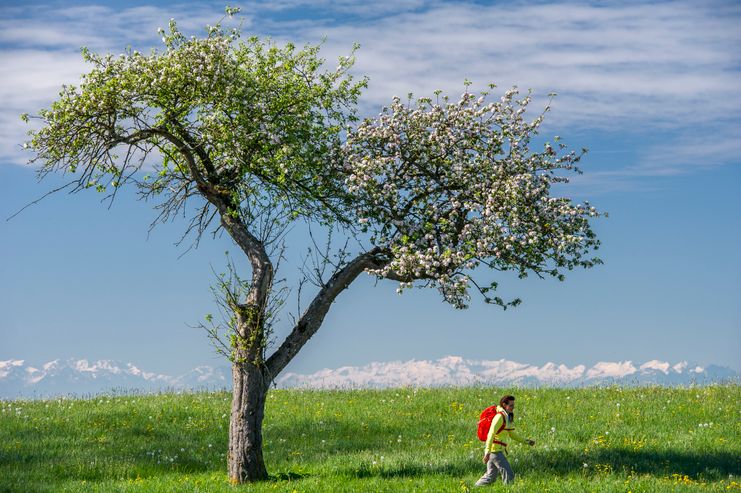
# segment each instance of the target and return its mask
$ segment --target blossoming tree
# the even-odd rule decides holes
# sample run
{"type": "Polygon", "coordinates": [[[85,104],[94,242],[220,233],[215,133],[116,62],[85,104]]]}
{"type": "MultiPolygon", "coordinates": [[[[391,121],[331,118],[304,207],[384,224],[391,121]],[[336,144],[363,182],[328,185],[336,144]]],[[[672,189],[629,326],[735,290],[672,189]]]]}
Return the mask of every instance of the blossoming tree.
{"type": "Polygon", "coordinates": [[[72,191],[94,189],[114,197],[118,188],[128,184],[138,187],[141,198],[156,200],[160,223],[182,213],[190,219],[185,230],[197,239],[212,225],[227,232],[252,266],[249,278],[220,278],[229,337],[225,349],[232,363],[233,387],[229,434],[228,473],[235,484],[268,477],[262,454],[262,424],[269,385],[318,329],[335,298],[363,272],[398,282],[399,291],[415,285],[436,287],[446,301],[460,308],[467,306],[472,292],[481,292],[484,301],[505,307],[519,303],[493,296],[497,282],[481,280],[493,271],[515,270],[522,278],[531,273],[562,278],[564,269],[593,266],[600,261],[590,255],[599,246],[588,219],[599,214],[591,206],[552,196],[551,185],[567,179],[558,173],[575,169],[581,154],[565,151],[563,144],[546,144],[537,152],[529,141],[537,132],[544,114],[528,122],[523,115],[530,100],[511,89],[495,102],[487,102],[488,94],[465,93],[455,102],[437,92],[434,99],[394,100],[376,119],[358,120],[354,108],[366,80],[354,81],[348,72],[354,58],[344,56],[335,70],[326,70],[315,46],[298,49],[252,38],[240,42],[238,31],[212,26],[204,38],[186,38],[171,20],[168,32],[162,31],[165,48],[146,55],[131,50],[118,57],[98,55],[83,49],[83,58],[93,66],[78,86],[65,86],[51,107],[30,118],[42,121],[25,145],[33,152],[41,176],[58,171],[71,177],[72,191]],[[278,254],[274,248],[286,226],[298,220],[338,229],[366,246],[351,255],[343,249],[329,279],[320,278],[317,292],[280,346],[269,347],[268,336],[278,254]]]}

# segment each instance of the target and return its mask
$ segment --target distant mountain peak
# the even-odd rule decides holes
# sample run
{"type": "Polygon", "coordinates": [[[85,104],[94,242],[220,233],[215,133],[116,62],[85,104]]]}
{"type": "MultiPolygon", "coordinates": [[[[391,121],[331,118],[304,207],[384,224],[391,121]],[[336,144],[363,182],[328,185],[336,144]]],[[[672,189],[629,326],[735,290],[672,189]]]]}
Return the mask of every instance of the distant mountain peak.
{"type": "Polygon", "coordinates": [[[448,356],[435,361],[425,360],[412,360],[404,362],[374,363],[356,367],[344,367],[337,370],[324,369],[309,375],[290,373],[280,376],[276,382],[279,387],[339,388],[420,386],[511,385],[534,386],[574,386],[615,384],[642,385],[646,384],[675,385],[705,384],[739,380],[739,374],[731,369],[715,366],[705,368],[683,361],[673,365],[665,361],[652,360],[637,366],[632,361],[600,362],[588,368],[584,365],[569,366],[549,362],[540,367],[507,360],[471,360],[456,356],[448,356]]]}
{"type": "MultiPolygon", "coordinates": [[[[346,366],[335,369],[324,369],[311,374],[286,373],[279,376],[274,384],[281,388],[376,388],[409,386],[418,387],[485,385],[500,386],[576,386],[613,384],[642,385],[647,384],[670,385],[709,384],[719,382],[739,382],[739,374],[731,369],[712,365],[703,367],[684,361],[673,364],[655,359],[636,366],[632,361],[600,362],[590,367],[583,365],[569,366],[551,362],[538,366],[506,360],[471,360],[458,356],[447,356],[436,360],[418,360],[383,362],[375,362],[362,366],[346,366]]],[[[6,399],[68,395],[82,396],[114,391],[143,391],[221,389],[231,387],[231,375],[228,367],[198,366],[180,376],[172,376],[145,371],[131,363],[122,363],[110,360],[56,359],[38,366],[32,366],[22,359],[0,360],[0,398],[6,399]]]]}

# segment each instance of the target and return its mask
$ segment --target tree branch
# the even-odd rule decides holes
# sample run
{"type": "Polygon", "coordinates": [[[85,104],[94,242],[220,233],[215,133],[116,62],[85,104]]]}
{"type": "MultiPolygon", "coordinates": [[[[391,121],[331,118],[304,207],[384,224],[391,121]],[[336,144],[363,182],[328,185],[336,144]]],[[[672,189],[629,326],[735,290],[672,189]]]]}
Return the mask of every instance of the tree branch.
{"type": "Polygon", "coordinates": [[[277,376],[293,358],[306,343],[318,330],[331,305],[339,294],[345,289],[367,268],[380,268],[385,261],[381,257],[383,251],[379,246],[358,256],[333,275],[316,296],[279,348],[269,358],[266,363],[266,368],[268,372],[268,378],[271,380],[277,376]]]}

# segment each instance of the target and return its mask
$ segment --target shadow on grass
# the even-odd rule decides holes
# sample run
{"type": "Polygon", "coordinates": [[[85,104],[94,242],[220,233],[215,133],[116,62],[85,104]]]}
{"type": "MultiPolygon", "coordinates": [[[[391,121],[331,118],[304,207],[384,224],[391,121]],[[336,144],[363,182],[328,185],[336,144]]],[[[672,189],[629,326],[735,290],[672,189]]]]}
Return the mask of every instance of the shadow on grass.
{"type": "Polygon", "coordinates": [[[398,436],[405,435],[410,431],[407,423],[401,422],[397,424],[379,423],[370,420],[362,425],[352,420],[329,418],[325,418],[320,421],[309,419],[297,419],[289,426],[272,426],[262,432],[267,442],[275,451],[285,447],[279,440],[289,440],[292,446],[301,446],[305,460],[310,460],[326,455],[327,450],[340,454],[348,454],[360,452],[381,453],[392,450],[398,436]],[[296,430],[308,430],[305,437],[297,435],[296,430]]]}
{"type": "Polygon", "coordinates": [[[352,471],[345,471],[344,474],[358,478],[379,477],[387,479],[394,478],[410,478],[434,475],[448,476],[457,478],[477,473],[482,473],[484,470],[483,464],[472,461],[452,461],[446,463],[430,465],[429,466],[422,463],[408,464],[392,467],[376,468],[364,467],[358,470],[352,471]]]}
{"type": "MultiPolygon", "coordinates": [[[[584,454],[555,451],[550,453],[535,451],[528,452],[529,458],[523,454],[516,455],[520,458],[519,463],[513,463],[514,473],[527,475],[531,473],[561,477],[580,472],[593,474],[596,466],[618,473],[633,473],[662,477],[670,476],[676,474],[685,475],[693,479],[703,479],[709,481],[718,481],[728,478],[729,474],[736,476],[741,474],[741,458],[734,454],[724,452],[720,453],[705,454],[690,452],[663,452],[611,449],[602,451],[594,451],[584,454]]],[[[363,468],[357,471],[348,471],[344,473],[357,477],[381,477],[386,478],[423,476],[432,474],[459,477],[484,472],[484,466],[478,461],[453,461],[441,464],[426,465],[422,463],[405,464],[397,467],[373,468],[363,468]]]]}
{"type": "Polygon", "coordinates": [[[304,473],[300,473],[290,471],[286,472],[283,472],[269,475],[269,481],[294,481],[303,479],[308,477],[311,475],[304,473]]]}
{"type": "Polygon", "coordinates": [[[557,475],[562,475],[600,465],[607,466],[612,470],[659,476],[678,474],[686,475],[694,479],[702,477],[708,480],[719,480],[727,478],[729,474],[738,475],[741,471],[741,459],[738,455],[726,452],[701,453],[692,451],[670,451],[634,450],[619,448],[610,448],[606,449],[593,450],[583,454],[555,451],[551,453],[536,450],[531,452],[519,469],[524,472],[530,470],[557,475]]]}

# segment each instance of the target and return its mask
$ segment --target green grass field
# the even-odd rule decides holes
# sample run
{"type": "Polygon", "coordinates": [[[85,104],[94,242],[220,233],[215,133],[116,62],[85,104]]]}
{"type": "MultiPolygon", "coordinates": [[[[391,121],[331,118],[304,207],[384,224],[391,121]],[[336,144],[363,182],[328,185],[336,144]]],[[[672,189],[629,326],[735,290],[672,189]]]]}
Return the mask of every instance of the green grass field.
{"type": "MultiPolygon", "coordinates": [[[[269,394],[264,431],[266,461],[272,480],[239,488],[228,484],[226,470],[229,393],[134,395],[39,401],[0,401],[0,492],[238,491],[355,492],[398,491],[467,492],[483,472],[482,445],[474,435],[479,412],[504,392],[517,395],[517,431],[538,441],[536,447],[512,445],[509,457],[518,479],[509,492],[593,492],[718,491],[741,490],[741,386],[728,385],[690,388],[492,389],[488,388],[327,391],[274,390],[269,394]]],[[[481,491],[499,491],[505,489],[499,482],[481,491]]]]}

